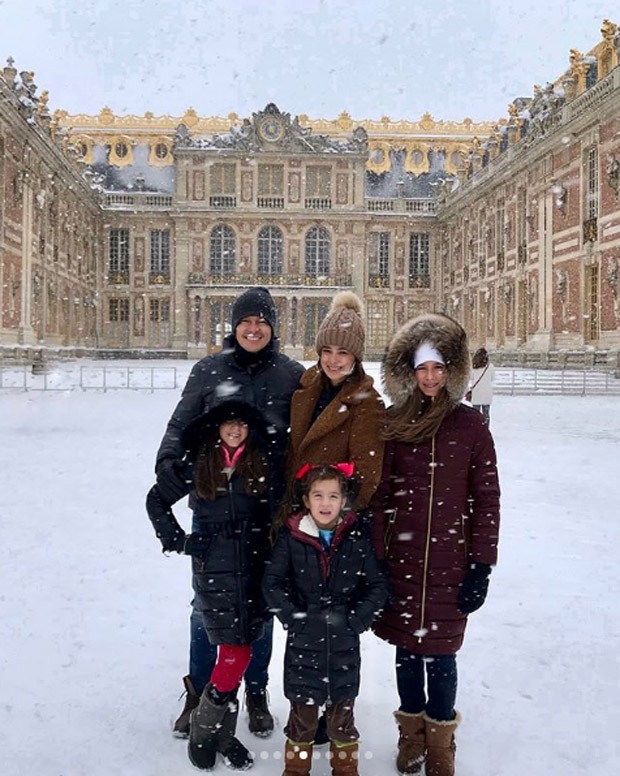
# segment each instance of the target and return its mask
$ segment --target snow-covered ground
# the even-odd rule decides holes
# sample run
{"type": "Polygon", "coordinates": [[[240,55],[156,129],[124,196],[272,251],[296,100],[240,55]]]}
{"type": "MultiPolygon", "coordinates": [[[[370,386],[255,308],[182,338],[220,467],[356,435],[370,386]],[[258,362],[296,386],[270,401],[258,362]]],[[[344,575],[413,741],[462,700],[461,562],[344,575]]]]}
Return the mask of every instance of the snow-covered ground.
{"type": "MultiPolygon", "coordinates": [[[[168,776],[196,772],[187,760],[185,743],[170,736],[170,723],[178,710],[182,676],[186,673],[190,580],[189,558],[162,556],[144,510],[144,495],[151,484],[154,454],[179,392],[4,392],[0,397],[0,773],[5,776],[168,776]]],[[[460,681],[458,705],[464,718],[458,734],[457,776],[589,776],[619,772],[620,686],[620,399],[612,397],[498,397],[492,407],[492,426],[498,449],[503,496],[500,562],[494,573],[488,603],[472,617],[459,661],[460,681]]],[[[363,638],[362,691],[355,711],[361,734],[362,775],[393,774],[396,731],[391,712],[397,707],[391,648],[367,633],[363,638]]],[[[249,734],[242,714],[238,736],[256,752],[255,776],[280,776],[287,704],[281,693],[282,633],[278,627],[272,667],[271,701],[280,724],[271,739],[259,740],[249,734]]],[[[313,764],[313,776],[331,773],[323,756],[313,764]]],[[[215,772],[228,772],[221,762],[215,772]]]]}

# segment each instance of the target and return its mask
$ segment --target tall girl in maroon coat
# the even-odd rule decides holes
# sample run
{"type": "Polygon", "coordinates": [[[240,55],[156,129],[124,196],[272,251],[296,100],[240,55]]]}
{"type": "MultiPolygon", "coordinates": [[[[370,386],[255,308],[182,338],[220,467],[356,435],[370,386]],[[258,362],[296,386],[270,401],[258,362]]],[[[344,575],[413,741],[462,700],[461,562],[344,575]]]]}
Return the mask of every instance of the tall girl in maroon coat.
{"type": "Polygon", "coordinates": [[[456,653],[462,645],[468,615],[480,607],[485,599],[491,567],[496,563],[499,522],[499,487],[493,438],[480,413],[461,402],[468,385],[470,362],[465,330],[451,318],[440,314],[426,314],[403,325],[391,342],[382,367],[385,390],[393,405],[388,410],[385,457],[381,482],[371,503],[375,549],[388,568],[392,591],[391,603],[373,629],[379,637],[396,646],[396,675],[401,707],[394,713],[400,731],[396,766],[401,774],[420,774],[424,765],[426,776],[454,776],[455,745],[453,736],[461,717],[455,709],[457,685],[456,653]]]}

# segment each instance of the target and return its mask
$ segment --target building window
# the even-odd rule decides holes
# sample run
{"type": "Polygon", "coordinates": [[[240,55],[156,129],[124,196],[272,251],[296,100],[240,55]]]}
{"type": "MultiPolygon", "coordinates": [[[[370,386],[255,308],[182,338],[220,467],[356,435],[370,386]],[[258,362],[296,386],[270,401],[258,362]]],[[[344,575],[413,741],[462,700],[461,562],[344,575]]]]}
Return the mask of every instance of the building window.
{"type": "Polygon", "coordinates": [[[115,278],[128,278],[129,272],[129,229],[111,229],[109,239],[109,275],[112,280],[115,278]]]}
{"type": "Polygon", "coordinates": [[[149,306],[150,340],[150,345],[168,345],[170,337],[170,301],[167,299],[149,299],[149,306]]]}
{"type": "Polygon", "coordinates": [[[129,299],[110,298],[109,301],[108,313],[109,331],[110,340],[114,343],[121,343],[125,344],[128,340],[129,330],[129,299]]]}
{"type": "Polygon", "coordinates": [[[128,154],[129,150],[127,144],[124,142],[119,142],[115,144],[114,149],[116,156],[120,159],[124,159],[128,154]]]}
{"type": "Polygon", "coordinates": [[[331,197],[331,167],[323,166],[308,165],[306,169],[306,197],[311,198],[327,198],[331,197]]]}
{"type": "Polygon", "coordinates": [[[169,151],[168,146],[164,143],[157,143],[155,147],[155,155],[157,158],[162,160],[167,158],[169,151]]]}
{"type": "Polygon", "coordinates": [[[283,165],[277,164],[259,164],[258,169],[258,197],[283,197],[284,191],[284,169],[283,165]]]}
{"type": "Polygon", "coordinates": [[[279,228],[272,226],[268,226],[261,229],[258,235],[257,245],[258,263],[258,275],[278,275],[282,274],[283,268],[283,235],[279,228]]]}
{"type": "Polygon", "coordinates": [[[598,163],[598,148],[592,147],[586,151],[585,158],[586,192],[586,220],[597,218],[599,210],[599,186],[598,163]]]}
{"type": "Polygon", "coordinates": [[[232,309],[233,301],[228,301],[208,300],[210,311],[210,336],[209,343],[212,348],[222,348],[224,337],[232,332],[230,322],[232,315],[232,309]]]}
{"type": "Polygon", "coordinates": [[[313,227],[307,233],[305,239],[305,272],[307,276],[315,278],[329,276],[330,272],[330,259],[331,243],[328,231],[325,227],[313,227]]]}
{"type": "Polygon", "coordinates": [[[210,191],[211,195],[222,196],[226,196],[235,195],[236,191],[236,165],[232,163],[216,163],[211,166],[210,173],[210,191]]]}
{"type": "Polygon", "coordinates": [[[413,288],[430,288],[430,241],[428,233],[411,233],[410,238],[409,261],[409,285],[413,288]]]}
{"type": "Polygon", "coordinates": [[[163,230],[150,230],[150,247],[151,251],[150,258],[150,271],[151,275],[155,275],[168,277],[170,273],[170,234],[168,229],[163,230]]]}
{"type": "Polygon", "coordinates": [[[236,240],[234,232],[231,227],[224,225],[213,227],[210,238],[210,273],[213,275],[230,276],[234,274],[235,270],[236,244],[236,240]]]}
{"type": "Polygon", "coordinates": [[[369,300],[367,304],[367,333],[368,343],[371,348],[382,349],[388,345],[390,329],[389,326],[389,302],[385,301],[369,300]]]}
{"type": "Polygon", "coordinates": [[[389,264],[390,242],[390,236],[389,232],[371,232],[369,239],[369,285],[372,287],[389,287],[389,264]]]}

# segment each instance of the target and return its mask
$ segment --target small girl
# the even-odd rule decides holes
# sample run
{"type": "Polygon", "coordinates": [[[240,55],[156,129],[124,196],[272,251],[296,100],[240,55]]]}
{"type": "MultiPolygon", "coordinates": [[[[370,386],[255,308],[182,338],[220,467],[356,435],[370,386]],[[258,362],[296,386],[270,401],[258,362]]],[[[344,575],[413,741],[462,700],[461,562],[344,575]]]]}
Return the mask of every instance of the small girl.
{"type": "Polygon", "coordinates": [[[209,641],[218,646],[217,661],[197,707],[191,714],[188,757],[196,767],[208,770],[214,766],[219,751],[230,767],[241,769],[250,767],[253,761],[248,751],[235,737],[238,712],[237,691],[251,657],[251,645],[263,632],[265,608],[260,592],[260,584],[269,547],[270,512],[267,494],[267,461],[264,449],[265,429],[261,419],[250,406],[238,401],[227,401],[192,423],[182,435],[185,451],[184,468],[172,489],[168,480],[159,480],[147,495],[147,512],[165,551],[174,551],[192,556],[193,586],[209,641]],[[171,505],[190,492],[190,505],[199,524],[199,531],[186,536],[171,510],[171,505]]]}
{"type": "Polygon", "coordinates": [[[356,513],[347,508],[347,496],[353,472],[353,464],[320,465],[314,466],[306,464],[297,473],[296,480],[305,510],[288,518],[274,545],[263,580],[263,594],[269,606],[288,631],[284,667],[284,693],[291,705],[286,734],[284,776],[300,776],[310,773],[313,743],[318,722],[318,708],[325,703],[333,776],[357,776],[358,741],[359,735],[354,723],[353,709],[360,682],[360,656],[359,635],[370,627],[387,600],[387,584],[376,559],[369,536],[359,528],[356,513]]]}

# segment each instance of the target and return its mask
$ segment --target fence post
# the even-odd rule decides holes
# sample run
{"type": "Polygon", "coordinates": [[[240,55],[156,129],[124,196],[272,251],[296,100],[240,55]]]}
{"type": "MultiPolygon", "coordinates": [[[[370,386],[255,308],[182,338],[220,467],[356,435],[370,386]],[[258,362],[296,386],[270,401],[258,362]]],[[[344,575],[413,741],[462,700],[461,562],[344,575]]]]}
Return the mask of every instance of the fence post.
{"type": "Polygon", "coordinates": [[[103,389],[104,393],[107,392],[106,372],[107,367],[103,366],[103,389]]]}
{"type": "Polygon", "coordinates": [[[586,394],[586,381],[587,373],[585,369],[584,368],[583,375],[582,395],[583,396],[587,395],[586,394]]]}
{"type": "Polygon", "coordinates": [[[154,367],[151,367],[150,384],[150,392],[154,394],[154,367]]]}

